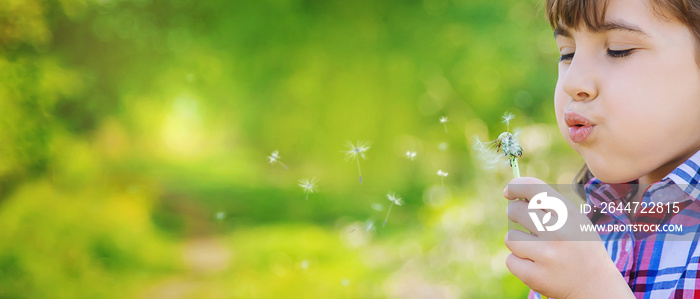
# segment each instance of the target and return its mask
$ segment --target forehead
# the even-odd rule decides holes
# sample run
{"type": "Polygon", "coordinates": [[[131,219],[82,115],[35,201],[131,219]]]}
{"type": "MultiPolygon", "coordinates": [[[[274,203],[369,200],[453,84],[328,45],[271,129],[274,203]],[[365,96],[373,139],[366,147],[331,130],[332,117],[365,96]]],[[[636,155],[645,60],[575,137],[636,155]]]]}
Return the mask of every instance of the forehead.
{"type": "MultiPolygon", "coordinates": [[[[588,3],[579,5],[577,11],[570,7],[564,7],[560,8],[559,15],[551,21],[556,21],[555,30],[555,35],[571,36],[571,32],[580,31],[588,31],[596,33],[617,30],[652,36],[659,33],[670,22],[678,22],[665,16],[662,12],[647,1],[643,0],[606,0],[594,1],[580,0],[580,3],[588,3]]],[[[567,3],[572,3],[577,1],[571,1],[567,3]]]]}

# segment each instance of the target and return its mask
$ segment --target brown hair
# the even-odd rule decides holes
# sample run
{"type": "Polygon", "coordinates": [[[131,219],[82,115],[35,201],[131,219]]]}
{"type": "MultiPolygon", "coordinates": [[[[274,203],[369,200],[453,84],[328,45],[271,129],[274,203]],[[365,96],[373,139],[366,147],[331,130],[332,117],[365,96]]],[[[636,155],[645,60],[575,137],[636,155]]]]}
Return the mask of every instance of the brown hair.
{"type": "MultiPolygon", "coordinates": [[[[561,26],[572,28],[583,27],[593,31],[598,31],[603,25],[609,0],[546,0],[545,6],[546,14],[553,29],[556,29],[561,26]]],[[[669,19],[676,19],[686,26],[693,32],[695,39],[696,64],[700,65],[700,0],[647,0],[656,15],[662,18],[669,19]]],[[[585,163],[574,179],[574,188],[579,195],[585,199],[585,194],[584,185],[594,177],[585,163]]]]}
{"type": "MultiPolygon", "coordinates": [[[[552,28],[558,28],[560,24],[570,28],[575,28],[582,25],[591,30],[598,30],[603,23],[609,0],[546,0],[545,6],[548,19],[552,28]]],[[[694,33],[696,40],[700,40],[700,0],[647,0],[656,14],[663,18],[673,18],[684,24],[694,33]]]]}
{"type": "MultiPolygon", "coordinates": [[[[572,28],[583,26],[588,29],[595,31],[599,30],[603,24],[609,0],[546,0],[545,7],[547,16],[551,27],[555,29],[561,26],[572,28]]],[[[665,19],[675,19],[685,25],[693,32],[695,39],[696,64],[700,65],[700,0],[647,0],[656,15],[665,19]]]]}

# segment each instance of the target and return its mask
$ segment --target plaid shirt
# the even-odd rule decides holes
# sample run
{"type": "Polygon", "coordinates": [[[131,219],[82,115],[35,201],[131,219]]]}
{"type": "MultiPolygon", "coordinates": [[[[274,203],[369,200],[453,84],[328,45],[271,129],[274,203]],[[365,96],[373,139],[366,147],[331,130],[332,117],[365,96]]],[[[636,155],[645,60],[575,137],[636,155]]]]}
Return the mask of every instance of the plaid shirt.
{"type": "MultiPolygon", "coordinates": [[[[636,225],[640,228],[644,225],[682,225],[682,231],[660,231],[656,232],[648,231],[599,232],[608,253],[637,298],[700,298],[700,278],[698,272],[700,261],[700,247],[698,243],[700,235],[700,150],[660,181],[647,187],[631,221],[624,210],[600,211],[611,205],[625,208],[639,187],[636,181],[624,184],[606,184],[595,178],[585,185],[586,201],[594,208],[588,215],[593,224],[636,225]],[[657,212],[651,209],[652,205],[663,207],[662,211],[657,212]]],[[[539,294],[531,291],[529,298],[540,298],[539,294]]],[[[633,212],[636,205],[630,205],[633,212]]]]}

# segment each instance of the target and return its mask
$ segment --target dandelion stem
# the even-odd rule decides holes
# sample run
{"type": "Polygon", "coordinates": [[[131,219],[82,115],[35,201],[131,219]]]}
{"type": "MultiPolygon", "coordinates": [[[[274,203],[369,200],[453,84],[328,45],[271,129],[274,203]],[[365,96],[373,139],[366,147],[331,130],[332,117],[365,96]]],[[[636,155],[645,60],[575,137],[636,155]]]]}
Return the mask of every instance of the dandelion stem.
{"type": "Polygon", "coordinates": [[[384,221],[383,223],[383,227],[384,227],[387,221],[390,214],[392,208],[394,204],[392,203],[389,208],[388,211],[387,216],[386,216],[384,221]]]}
{"type": "Polygon", "coordinates": [[[278,163],[282,165],[285,169],[289,169],[288,168],[284,163],[278,161],[278,163]]]}
{"type": "Polygon", "coordinates": [[[447,132],[448,134],[447,128],[445,123],[443,123],[444,129],[446,134],[447,132]]]}
{"type": "Polygon", "coordinates": [[[517,160],[518,159],[513,156],[510,156],[510,162],[512,167],[514,178],[519,178],[520,176],[519,166],[517,160]]]}
{"type": "Polygon", "coordinates": [[[444,181],[444,177],[441,177],[442,188],[443,194],[445,190],[444,181]]]}
{"type": "Polygon", "coordinates": [[[359,158],[356,158],[358,169],[359,176],[359,180],[360,184],[362,184],[362,180],[361,171],[360,167],[359,158]]]}

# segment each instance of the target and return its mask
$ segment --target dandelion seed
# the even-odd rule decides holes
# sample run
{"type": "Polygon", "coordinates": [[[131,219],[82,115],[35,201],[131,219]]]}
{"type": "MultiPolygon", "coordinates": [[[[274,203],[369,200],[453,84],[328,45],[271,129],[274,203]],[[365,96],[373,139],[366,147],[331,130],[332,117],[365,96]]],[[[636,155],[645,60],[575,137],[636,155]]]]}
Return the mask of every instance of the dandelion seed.
{"type": "Polygon", "coordinates": [[[308,194],[310,193],[314,193],[316,190],[316,184],[318,180],[314,178],[310,180],[308,179],[303,179],[298,182],[300,182],[299,186],[303,188],[305,195],[306,193],[306,200],[308,200],[308,194]]]}
{"type": "Polygon", "coordinates": [[[445,116],[444,116],[440,118],[440,123],[442,123],[444,127],[445,131],[445,133],[447,133],[447,129],[446,124],[448,122],[448,118],[445,116]]]}
{"type": "Polygon", "coordinates": [[[407,151],[406,153],[406,157],[412,161],[413,161],[413,160],[416,156],[416,152],[407,151]]]}
{"type": "Polygon", "coordinates": [[[365,230],[366,232],[370,232],[375,230],[375,221],[372,219],[368,219],[365,223],[365,230]]]}
{"type": "Polygon", "coordinates": [[[362,183],[362,178],[360,166],[360,158],[366,159],[364,152],[366,152],[370,147],[368,142],[359,141],[355,144],[353,144],[349,141],[347,141],[346,146],[350,149],[347,151],[345,151],[346,160],[355,159],[357,163],[358,169],[359,178],[359,182],[362,183]]]}
{"type": "Polygon", "coordinates": [[[217,221],[221,221],[225,219],[226,215],[226,213],[222,211],[220,211],[215,214],[215,217],[217,221]]]}
{"type": "Polygon", "coordinates": [[[268,158],[270,164],[278,163],[284,167],[286,169],[288,169],[286,165],[281,162],[280,159],[279,152],[276,150],[271,153],[271,154],[268,158]]]}
{"type": "Polygon", "coordinates": [[[496,145],[494,141],[482,142],[478,136],[474,136],[473,148],[477,153],[477,160],[481,162],[483,168],[488,169],[494,169],[498,164],[501,160],[501,156],[499,154],[496,149],[496,145]]]}
{"type": "Polygon", "coordinates": [[[445,188],[444,185],[444,178],[449,175],[448,174],[447,172],[443,172],[442,170],[438,170],[437,175],[441,177],[442,187],[442,188],[443,193],[445,188]]]}
{"type": "Polygon", "coordinates": [[[509,125],[511,120],[514,119],[514,115],[513,114],[509,112],[505,112],[502,117],[502,122],[506,124],[507,128],[507,130],[505,131],[509,132],[509,125]]]}
{"type": "Polygon", "coordinates": [[[387,215],[384,221],[383,226],[384,227],[387,221],[391,211],[393,205],[401,206],[403,204],[402,199],[395,194],[394,193],[391,193],[387,194],[387,197],[392,203],[389,208],[388,211],[387,215]]]}

